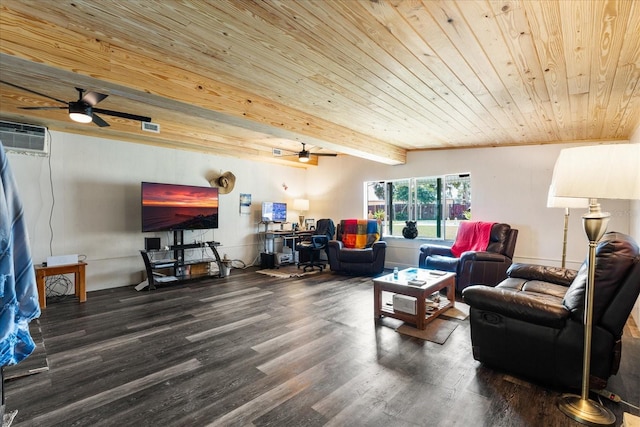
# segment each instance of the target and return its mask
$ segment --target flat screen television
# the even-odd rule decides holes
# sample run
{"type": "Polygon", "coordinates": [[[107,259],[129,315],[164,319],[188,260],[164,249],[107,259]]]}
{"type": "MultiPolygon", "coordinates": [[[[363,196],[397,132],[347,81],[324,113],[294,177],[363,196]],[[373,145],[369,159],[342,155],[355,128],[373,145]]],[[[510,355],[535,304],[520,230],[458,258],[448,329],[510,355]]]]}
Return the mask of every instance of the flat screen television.
{"type": "Polygon", "coordinates": [[[287,207],[286,203],[274,202],[262,202],[262,222],[286,222],[287,216],[287,207]]]}
{"type": "Polygon", "coordinates": [[[218,228],[219,204],[219,197],[218,188],[168,184],[159,183],[141,182],[141,192],[142,232],[203,229],[213,229],[218,228]]]}

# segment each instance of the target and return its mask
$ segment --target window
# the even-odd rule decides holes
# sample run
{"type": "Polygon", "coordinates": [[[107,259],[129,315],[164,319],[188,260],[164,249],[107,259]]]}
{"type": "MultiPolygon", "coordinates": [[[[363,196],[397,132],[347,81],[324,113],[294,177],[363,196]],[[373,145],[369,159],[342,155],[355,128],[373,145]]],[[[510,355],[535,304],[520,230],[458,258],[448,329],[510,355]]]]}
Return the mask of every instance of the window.
{"type": "Polygon", "coordinates": [[[383,181],[365,182],[366,211],[369,218],[377,218],[382,222],[383,235],[394,236],[401,236],[407,220],[413,220],[417,222],[419,237],[443,239],[454,239],[457,232],[459,221],[471,219],[471,182],[469,174],[460,174],[429,177],[425,177],[383,181]]]}

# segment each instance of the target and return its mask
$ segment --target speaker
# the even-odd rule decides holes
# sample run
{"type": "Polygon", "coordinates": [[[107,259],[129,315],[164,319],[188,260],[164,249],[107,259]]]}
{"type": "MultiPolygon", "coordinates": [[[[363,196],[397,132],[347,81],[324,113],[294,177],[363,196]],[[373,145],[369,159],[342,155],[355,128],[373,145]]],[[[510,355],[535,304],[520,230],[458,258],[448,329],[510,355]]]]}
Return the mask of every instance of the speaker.
{"type": "Polygon", "coordinates": [[[145,249],[146,251],[155,250],[159,250],[160,248],[160,238],[156,237],[152,237],[154,238],[145,238],[145,249]]]}

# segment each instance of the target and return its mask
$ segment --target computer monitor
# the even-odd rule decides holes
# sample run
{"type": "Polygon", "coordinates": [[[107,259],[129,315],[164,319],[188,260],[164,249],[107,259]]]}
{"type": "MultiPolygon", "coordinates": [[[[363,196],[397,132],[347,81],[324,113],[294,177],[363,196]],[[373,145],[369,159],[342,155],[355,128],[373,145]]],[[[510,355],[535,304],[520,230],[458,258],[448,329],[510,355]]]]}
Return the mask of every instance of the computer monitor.
{"type": "Polygon", "coordinates": [[[286,222],[287,216],[287,204],[279,202],[262,202],[262,222],[286,222]]]}

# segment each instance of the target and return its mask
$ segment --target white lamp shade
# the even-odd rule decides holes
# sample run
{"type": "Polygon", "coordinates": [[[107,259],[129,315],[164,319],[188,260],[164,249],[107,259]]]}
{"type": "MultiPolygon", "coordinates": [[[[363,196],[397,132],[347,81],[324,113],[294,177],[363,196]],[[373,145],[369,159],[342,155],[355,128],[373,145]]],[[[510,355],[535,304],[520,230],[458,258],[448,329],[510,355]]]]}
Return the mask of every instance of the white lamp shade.
{"type": "Polygon", "coordinates": [[[553,186],[550,186],[548,191],[547,208],[586,208],[589,206],[589,202],[588,198],[561,197],[554,196],[555,192],[553,186]]]}
{"type": "Polygon", "coordinates": [[[562,149],[555,165],[550,192],[556,197],[619,199],[640,199],[640,144],[612,144],[608,145],[587,146],[562,149]]]}
{"type": "Polygon", "coordinates": [[[309,209],[309,200],[305,199],[294,199],[293,208],[298,211],[308,211],[309,209]]]}

